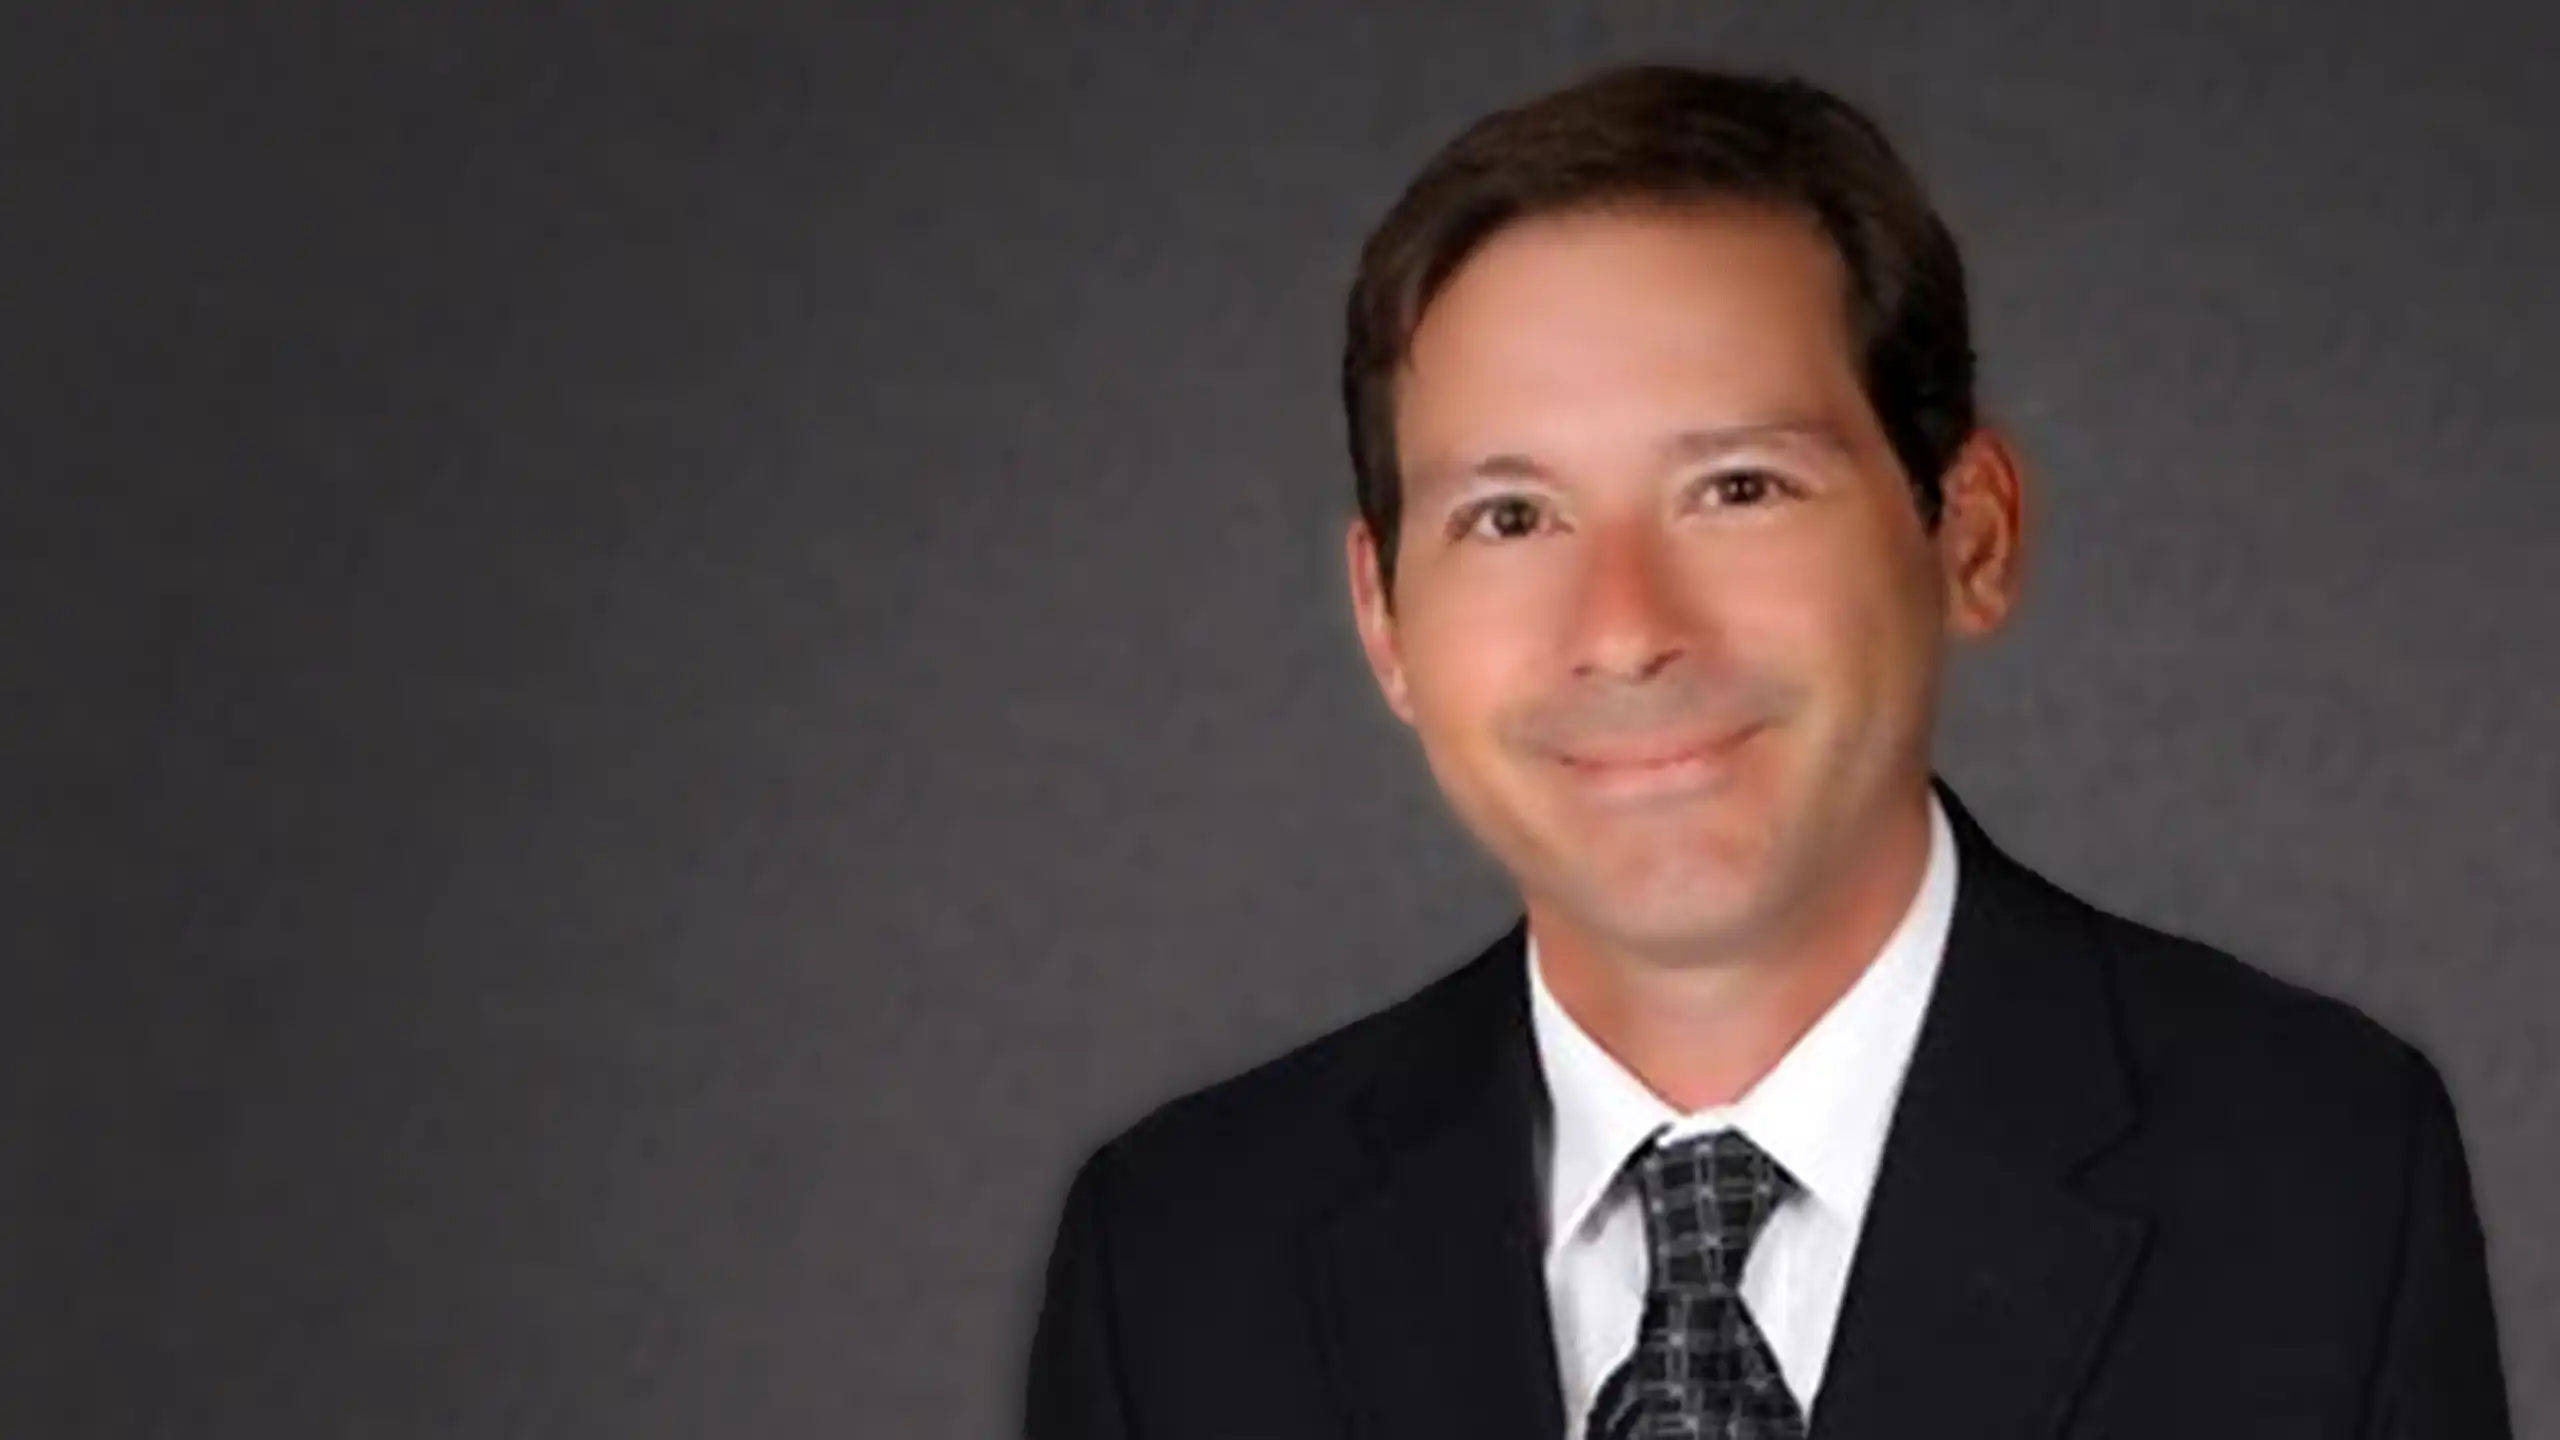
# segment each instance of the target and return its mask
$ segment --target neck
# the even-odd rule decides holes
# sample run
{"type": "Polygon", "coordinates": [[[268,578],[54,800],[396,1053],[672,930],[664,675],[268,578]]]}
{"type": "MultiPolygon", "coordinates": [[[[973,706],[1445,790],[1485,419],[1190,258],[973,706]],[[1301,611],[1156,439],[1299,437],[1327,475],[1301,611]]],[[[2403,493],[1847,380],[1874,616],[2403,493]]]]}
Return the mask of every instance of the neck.
{"type": "Polygon", "coordinates": [[[1542,975],[1560,1005],[1586,1033],[1667,1103],[1683,1113],[1734,1102],[1754,1087],[1871,965],[1909,908],[1924,877],[1931,840],[1926,791],[1879,822],[1785,916],[1745,943],[1708,942],[1672,951],[1613,939],[1531,900],[1527,908],[1542,975]]]}

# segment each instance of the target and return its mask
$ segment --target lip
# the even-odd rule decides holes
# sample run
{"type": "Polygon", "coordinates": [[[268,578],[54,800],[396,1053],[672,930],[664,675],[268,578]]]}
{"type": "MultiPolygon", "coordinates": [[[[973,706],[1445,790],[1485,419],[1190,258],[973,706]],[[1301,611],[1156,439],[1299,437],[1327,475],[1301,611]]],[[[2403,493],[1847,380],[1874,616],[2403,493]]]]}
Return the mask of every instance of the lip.
{"type": "Polygon", "coordinates": [[[1556,757],[1568,774],[1588,787],[1612,794],[1636,794],[1692,788],[1716,778],[1735,751],[1764,727],[1757,723],[1707,737],[1601,749],[1557,752],[1556,757]]]}

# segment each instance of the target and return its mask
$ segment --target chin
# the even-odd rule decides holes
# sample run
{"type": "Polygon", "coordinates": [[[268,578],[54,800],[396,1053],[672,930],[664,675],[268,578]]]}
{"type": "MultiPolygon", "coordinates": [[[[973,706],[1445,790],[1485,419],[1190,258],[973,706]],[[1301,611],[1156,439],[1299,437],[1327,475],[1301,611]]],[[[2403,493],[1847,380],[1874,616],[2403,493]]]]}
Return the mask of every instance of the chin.
{"type": "Polygon", "coordinates": [[[1724,868],[1683,867],[1680,871],[1640,877],[1584,877],[1556,888],[1580,927],[1633,948],[1672,951],[1716,950],[1745,942],[1765,928],[1773,908],[1763,876],[1739,874],[1724,868]]]}

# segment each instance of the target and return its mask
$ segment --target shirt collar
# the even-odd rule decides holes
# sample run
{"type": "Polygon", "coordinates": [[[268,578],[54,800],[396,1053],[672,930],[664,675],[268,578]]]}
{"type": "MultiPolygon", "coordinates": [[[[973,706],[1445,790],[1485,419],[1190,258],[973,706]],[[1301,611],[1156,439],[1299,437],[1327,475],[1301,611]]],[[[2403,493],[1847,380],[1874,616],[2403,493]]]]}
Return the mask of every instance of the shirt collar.
{"type": "Polygon", "coordinates": [[[1952,924],[1957,878],[1956,849],[1950,823],[1932,790],[1929,852],[1921,884],[1894,931],[1862,974],[1752,1089],[1730,1104],[1683,1115],[1646,1087],[1566,1013],[1543,981],[1534,934],[1527,945],[1533,1036],[1553,1107],[1547,1158],[1550,1254],[1586,1224],[1631,1154],[1658,1130],[1679,1138],[1729,1127],[1741,1130],[1801,1183],[1811,1200],[1854,1227],[1863,1220],[1894,1107],[1952,924]]]}

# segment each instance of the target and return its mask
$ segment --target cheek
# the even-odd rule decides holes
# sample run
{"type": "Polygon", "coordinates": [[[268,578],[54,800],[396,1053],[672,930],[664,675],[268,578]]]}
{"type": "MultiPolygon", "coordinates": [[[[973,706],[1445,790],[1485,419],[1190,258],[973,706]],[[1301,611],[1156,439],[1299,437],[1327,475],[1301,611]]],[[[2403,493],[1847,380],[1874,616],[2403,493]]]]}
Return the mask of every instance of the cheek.
{"type": "Polygon", "coordinates": [[[1479,768],[1497,758],[1500,720],[1540,694],[1546,653],[1539,637],[1545,632],[1525,608],[1488,596],[1440,596],[1406,616],[1402,636],[1404,667],[1418,735],[1437,764],[1479,768]]]}
{"type": "Polygon", "coordinates": [[[1501,652],[1498,641],[1435,635],[1423,643],[1408,643],[1405,665],[1417,722],[1427,739],[1452,740],[1487,728],[1511,688],[1510,675],[1515,668],[1501,652]]]}
{"type": "Polygon", "coordinates": [[[1794,691],[1797,703],[1819,727],[1858,728],[1864,715],[1896,706],[1925,662],[1922,652],[1935,622],[1925,614],[1929,592],[1919,589],[1908,558],[1857,527],[1845,526],[1830,534],[1806,534],[1795,543],[1773,547],[1729,568],[1718,606],[1740,658],[1794,691]]]}

